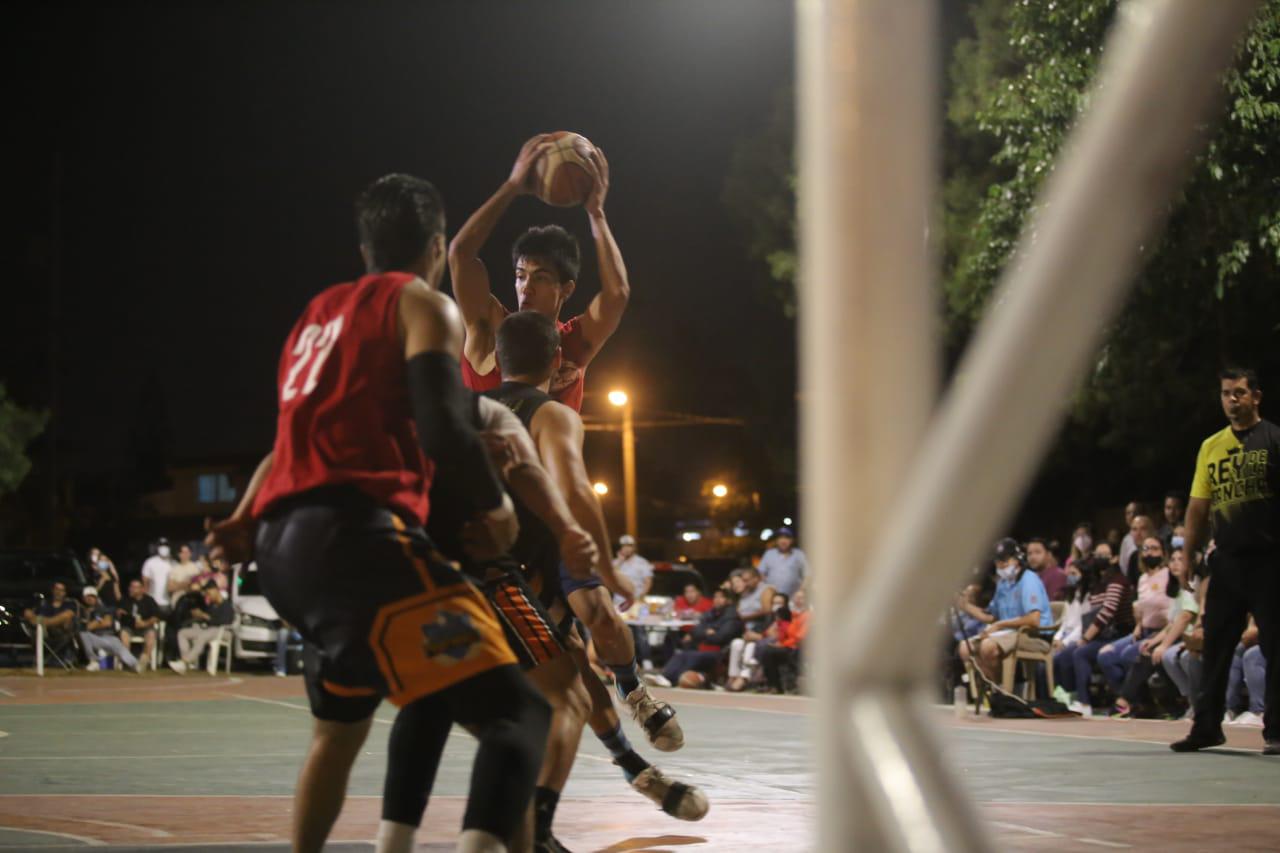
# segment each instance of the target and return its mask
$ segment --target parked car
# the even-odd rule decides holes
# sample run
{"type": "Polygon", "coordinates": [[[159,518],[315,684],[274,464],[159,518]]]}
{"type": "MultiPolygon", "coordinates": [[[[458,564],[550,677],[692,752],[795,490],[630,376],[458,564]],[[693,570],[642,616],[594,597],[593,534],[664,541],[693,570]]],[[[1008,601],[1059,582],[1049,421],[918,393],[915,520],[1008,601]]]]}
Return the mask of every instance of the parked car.
{"type": "Polygon", "coordinates": [[[232,586],[232,600],[236,615],[234,643],[234,659],[239,660],[272,663],[276,657],[278,632],[281,628],[281,620],[261,590],[256,562],[234,566],[232,586]]]}
{"type": "Polygon", "coordinates": [[[33,653],[31,641],[21,626],[24,609],[36,607],[40,600],[47,596],[54,582],[61,581],[66,585],[68,597],[78,601],[82,589],[88,584],[87,574],[79,559],[70,551],[11,549],[0,549],[0,652],[11,656],[18,654],[24,657],[33,653]]]}

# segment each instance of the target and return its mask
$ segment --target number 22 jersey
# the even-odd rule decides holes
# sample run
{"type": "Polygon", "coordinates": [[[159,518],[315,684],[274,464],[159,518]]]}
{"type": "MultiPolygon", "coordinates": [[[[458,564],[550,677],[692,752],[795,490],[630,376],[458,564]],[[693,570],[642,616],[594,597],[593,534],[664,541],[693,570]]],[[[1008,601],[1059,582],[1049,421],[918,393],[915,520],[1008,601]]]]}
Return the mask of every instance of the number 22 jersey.
{"type": "Polygon", "coordinates": [[[281,499],[323,486],[350,485],[368,494],[378,503],[421,525],[426,523],[433,465],[420,448],[409,402],[404,349],[398,322],[398,303],[403,288],[417,278],[410,273],[390,272],[365,275],[356,281],[332,286],[312,299],[286,341],[278,369],[278,420],[272,467],[254,503],[253,516],[260,517],[281,499]]]}

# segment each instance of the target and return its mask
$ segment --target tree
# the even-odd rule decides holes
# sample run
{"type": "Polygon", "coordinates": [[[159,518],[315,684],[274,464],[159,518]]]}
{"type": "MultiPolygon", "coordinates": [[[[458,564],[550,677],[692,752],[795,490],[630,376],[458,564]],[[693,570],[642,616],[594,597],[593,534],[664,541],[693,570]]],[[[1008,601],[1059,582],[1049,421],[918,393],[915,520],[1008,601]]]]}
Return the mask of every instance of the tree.
{"type": "Polygon", "coordinates": [[[25,453],[26,446],[42,432],[48,419],[48,413],[24,409],[9,399],[4,385],[0,383],[0,496],[15,491],[30,470],[31,464],[25,453]]]}
{"type": "MultiPolygon", "coordinates": [[[[1120,466],[1094,494],[1112,492],[1119,481],[1135,493],[1183,483],[1199,439],[1221,419],[1213,403],[1215,371],[1228,362],[1244,362],[1280,379],[1280,286],[1280,0],[1267,0],[1239,47],[1235,67],[1224,76],[1224,109],[1172,207],[1165,232],[1143,251],[1146,259],[1128,304],[1107,331],[1105,344],[1078,392],[1048,471],[1060,474],[1081,470],[1079,465],[1120,466]]],[[[1118,0],[1056,0],[1052,3],[975,0],[968,4],[970,30],[947,44],[944,135],[940,297],[945,307],[949,362],[967,343],[1016,244],[1054,159],[1086,104],[1118,0]]],[[[780,178],[792,176],[789,129],[770,125],[740,147],[725,199],[744,228],[751,255],[764,261],[782,297],[794,300],[794,187],[780,178]]],[[[1044,336],[1076,333],[1047,323],[1044,336]]]]}

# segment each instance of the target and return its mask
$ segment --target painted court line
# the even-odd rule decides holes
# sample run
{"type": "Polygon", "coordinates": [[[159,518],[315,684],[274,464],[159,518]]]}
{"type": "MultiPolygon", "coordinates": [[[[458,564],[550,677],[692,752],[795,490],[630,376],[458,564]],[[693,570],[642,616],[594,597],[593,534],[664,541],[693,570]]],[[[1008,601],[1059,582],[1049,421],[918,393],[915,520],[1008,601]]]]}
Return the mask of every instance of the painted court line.
{"type": "Polygon", "coordinates": [[[93,819],[87,819],[62,816],[60,820],[132,830],[156,838],[172,838],[173,834],[164,830],[127,823],[93,819]]]}
{"type": "Polygon", "coordinates": [[[997,828],[1010,830],[1039,837],[1069,839],[1078,843],[1121,849],[1129,849],[1132,845],[1086,837],[1071,838],[1061,833],[1041,829],[1024,825],[1000,821],[991,821],[990,825],[997,828]]]}
{"type": "Polygon", "coordinates": [[[1130,849],[1132,845],[1087,837],[1082,837],[1075,840],[1081,843],[1119,849],[1130,849]]]}
{"type": "MultiPolygon", "coordinates": [[[[974,726],[955,727],[953,730],[965,731],[994,732],[1035,737],[1048,737],[1111,741],[1125,743],[1153,745],[1168,748],[1168,742],[1131,738],[1124,738],[1112,736],[1075,734],[1052,732],[1034,732],[1015,729],[995,728],[983,726],[974,726]]],[[[1219,746],[1204,751],[1208,752],[1229,753],[1247,755],[1260,755],[1260,751],[1233,747],[1219,746]]]]}
{"type": "MultiPolygon", "coordinates": [[[[17,832],[51,836],[72,839],[87,846],[98,847],[106,846],[106,843],[98,839],[69,833],[25,828],[6,825],[0,825],[0,829],[17,832]]],[[[0,845],[7,849],[30,849],[29,847],[18,845],[0,845]]]]}
{"type": "Polygon", "coordinates": [[[17,694],[11,691],[4,688],[0,688],[0,694],[13,698],[16,698],[17,694]]]}

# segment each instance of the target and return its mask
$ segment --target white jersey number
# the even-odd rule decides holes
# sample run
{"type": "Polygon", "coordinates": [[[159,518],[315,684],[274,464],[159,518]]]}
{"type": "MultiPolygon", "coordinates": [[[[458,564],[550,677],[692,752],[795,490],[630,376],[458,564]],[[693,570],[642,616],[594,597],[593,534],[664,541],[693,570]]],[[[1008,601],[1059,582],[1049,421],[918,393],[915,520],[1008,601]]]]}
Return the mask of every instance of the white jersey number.
{"type": "Polygon", "coordinates": [[[343,329],[345,319],[340,316],[322,326],[315,324],[310,324],[303,329],[293,350],[296,360],[290,369],[282,390],[282,401],[287,402],[295,398],[300,392],[304,397],[316,389],[319,373],[343,329]],[[296,383],[309,362],[310,368],[302,388],[298,390],[296,383]]]}

